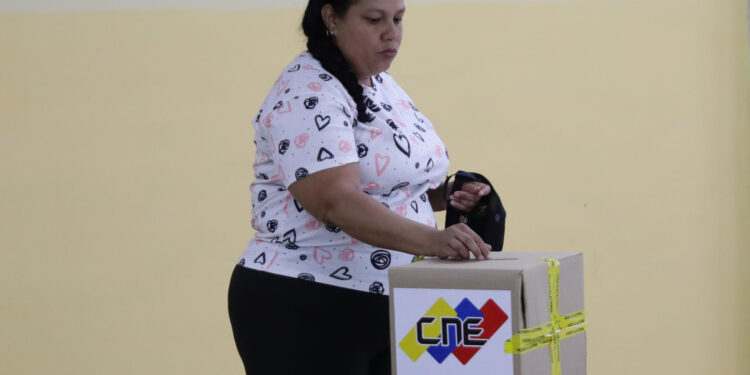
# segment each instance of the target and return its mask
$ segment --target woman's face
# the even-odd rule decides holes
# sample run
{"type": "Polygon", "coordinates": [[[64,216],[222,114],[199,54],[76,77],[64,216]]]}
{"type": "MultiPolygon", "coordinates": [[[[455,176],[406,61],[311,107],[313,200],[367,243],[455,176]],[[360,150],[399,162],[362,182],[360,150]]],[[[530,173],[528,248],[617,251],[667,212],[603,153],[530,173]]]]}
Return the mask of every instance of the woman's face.
{"type": "Polygon", "coordinates": [[[349,63],[352,70],[361,84],[370,85],[369,77],[386,71],[395,57],[400,46],[403,31],[402,24],[405,8],[403,0],[356,0],[342,17],[337,16],[330,5],[325,5],[322,10],[322,15],[329,29],[333,33],[336,43],[349,63]]]}

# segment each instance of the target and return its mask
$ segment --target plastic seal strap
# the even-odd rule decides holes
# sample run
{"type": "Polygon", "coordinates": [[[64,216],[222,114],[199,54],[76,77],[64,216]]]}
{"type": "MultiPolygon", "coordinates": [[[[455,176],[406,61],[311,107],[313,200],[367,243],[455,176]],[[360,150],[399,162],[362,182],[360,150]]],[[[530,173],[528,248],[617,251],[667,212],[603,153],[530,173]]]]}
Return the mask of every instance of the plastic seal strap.
{"type": "Polygon", "coordinates": [[[560,346],[560,340],[585,332],[587,328],[584,310],[561,316],[559,314],[559,279],[560,265],[558,260],[553,258],[539,258],[548,264],[549,301],[550,313],[550,322],[539,326],[522,329],[505,342],[505,352],[511,354],[522,354],[543,346],[549,345],[551,364],[551,375],[561,375],[560,346]]]}

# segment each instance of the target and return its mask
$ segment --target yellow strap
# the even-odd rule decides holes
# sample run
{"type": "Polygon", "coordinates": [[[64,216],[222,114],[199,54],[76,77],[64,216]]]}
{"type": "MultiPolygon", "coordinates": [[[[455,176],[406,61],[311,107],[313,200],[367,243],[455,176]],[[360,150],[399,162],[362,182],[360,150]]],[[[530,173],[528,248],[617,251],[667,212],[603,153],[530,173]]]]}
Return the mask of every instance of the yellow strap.
{"type": "Polygon", "coordinates": [[[548,278],[549,290],[550,322],[534,327],[522,329],[505,342],[505,352],[512,354],[521,354],[549,344],[551,363],[551,375],[561,375],[560,346],[560,340],[585,332],[587,328],[584,310],[561,316],[559,314],[559,260],[552,258],[539,258],[548,264],[548,278]]]}
{"type": "MultiPolygon", "coordinates": [[[[554,334],[554,326],[551,322],[539,326],[523,329],[518,333],[505,342],[505,353],[522,354],[541,346],[549,344],[554,334]]],[[[558,334],[561,340],[581,333],[586,330],[585,314],[583,310],[558,318],[559,330],[558,334]]]]}
{"type": "Polygon", "coordinates": [[[551,358],[550,362],[551,372],[552,375],[561,375],[560,345],[560,339],[559,335],[555,334],[550,345],[550,358],[551,358]]]}

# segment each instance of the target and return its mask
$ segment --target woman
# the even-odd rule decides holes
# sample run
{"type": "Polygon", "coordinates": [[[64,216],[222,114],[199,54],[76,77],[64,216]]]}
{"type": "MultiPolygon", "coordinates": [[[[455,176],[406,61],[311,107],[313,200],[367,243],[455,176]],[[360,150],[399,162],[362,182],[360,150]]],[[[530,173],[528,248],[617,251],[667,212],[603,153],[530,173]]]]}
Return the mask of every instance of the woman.
{"type": "Polygon", "coordinates": [[[308,49],[283,70],[254,121],[256,152],[254,170],[252,223],[256,233],[232,274],[229,292],[229,312],[237,346],[248,374],[386,374],[390,372],[387,268],[411,262],[415,254],[456,259],[486,259],[490,248],[479,236],[462,223],[438,231],[433,213],[450,205],[468,211],[491,189],[482,183],[470,184],[447,198],[441,182],[448,169],[448,154],[429,120],[417,110],[409,97],[386,72],[396,55],[402,38],[403,0],[310,0],[302,22],[308,49]]]}

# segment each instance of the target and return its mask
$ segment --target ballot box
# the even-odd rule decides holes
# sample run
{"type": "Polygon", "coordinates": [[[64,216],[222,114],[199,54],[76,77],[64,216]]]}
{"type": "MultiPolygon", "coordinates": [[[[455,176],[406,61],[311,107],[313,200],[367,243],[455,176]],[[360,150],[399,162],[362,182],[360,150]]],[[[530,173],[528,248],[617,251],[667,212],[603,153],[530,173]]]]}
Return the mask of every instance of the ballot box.
{"type": "Polygon", "coordinates": [[[492,252],[489,260],[452,261],[430,258],[389,269],[392,370],[397,375],[429,374],[506,375],[586,375],[586,328],[583,287],[583,257],[581,253],[492,252]]]}

